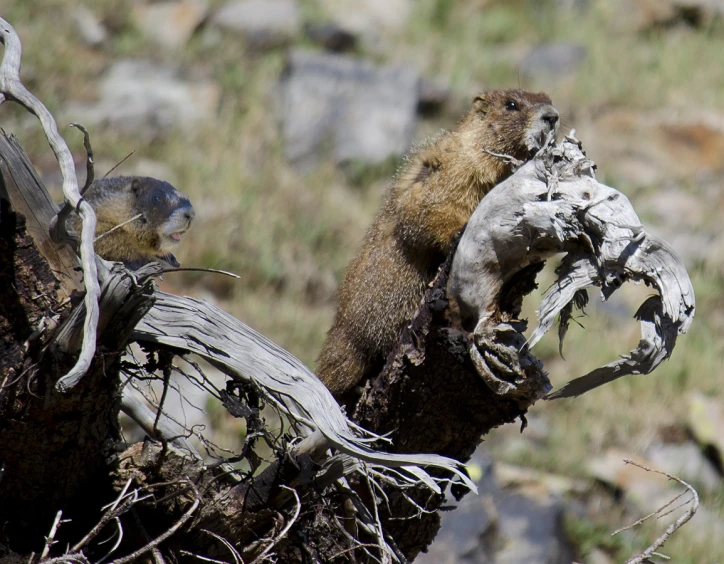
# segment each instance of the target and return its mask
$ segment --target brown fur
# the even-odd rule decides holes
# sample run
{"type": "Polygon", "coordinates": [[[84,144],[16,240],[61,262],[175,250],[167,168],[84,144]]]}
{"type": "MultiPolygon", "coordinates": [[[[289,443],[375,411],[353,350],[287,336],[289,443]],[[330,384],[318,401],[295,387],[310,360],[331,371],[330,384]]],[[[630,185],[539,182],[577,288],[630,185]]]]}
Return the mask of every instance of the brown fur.
{"type": "Polygon", "coordinates": [[[557,132],[558,114],[547,95],[512,90],[486,92],[475,98],[472,108],[454,131],[448,132],[408,156],[365,238],[361,251],[350,263],[339,291],[337,312],[317,362],[317,375],[338,398],[380,367],[393,346],[399,329],[413,316],[428,285],[445,256],[454,237],[466,223],[485,194],[510,174],[510,167],[502,159],[486,154],[486,150],[527,160],[541,145],[549,131],[557,132]],[[518,110],[509,107],[513,101],[518,110]]]}
{"type": "MultiPolygon", "coordinates": [[[[149,262],[161,260],[178,267],[178,262],[170,252],[177,244],[181,234],[189,228],[195,213],[187,197],[167,182],[147,177],[114,177],[94,181],[83,196],[94,209],[97,219],[95,251],[106,260],[122,262],[129,268],[137,268],[149,262]],[[142,216],[112,231],[112,229],[138,215],[142,216]]],[[[69,221],[74,230],[80,234],[82,224],[79,217],[73,213],[69,221]]]]}

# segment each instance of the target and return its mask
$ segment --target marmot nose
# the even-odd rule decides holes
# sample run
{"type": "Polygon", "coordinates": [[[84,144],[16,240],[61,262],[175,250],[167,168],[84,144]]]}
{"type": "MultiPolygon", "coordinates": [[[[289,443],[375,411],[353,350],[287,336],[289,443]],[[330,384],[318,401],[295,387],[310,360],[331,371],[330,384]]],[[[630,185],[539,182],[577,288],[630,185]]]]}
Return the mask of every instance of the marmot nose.
{"type": "Polygon", "coordinates": [[[548,105],[541,109],[540,114],[540,119],[548,125],[551,130],[555,130],[557,127],[559,119],[559,113],[555,107],[548,105]]]}
{"type": "Polygon", "coordinates": [[[184,217],[190,221],[195,218],[195,212],[194,208],[190,205],[184,209],[184,217]]]}

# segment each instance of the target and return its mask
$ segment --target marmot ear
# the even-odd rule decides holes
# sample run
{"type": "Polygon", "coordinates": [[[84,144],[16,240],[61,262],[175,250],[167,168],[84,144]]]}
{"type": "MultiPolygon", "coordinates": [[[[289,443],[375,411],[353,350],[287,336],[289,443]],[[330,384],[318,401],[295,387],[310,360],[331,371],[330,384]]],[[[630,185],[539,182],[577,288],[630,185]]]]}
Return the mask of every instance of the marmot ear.
{"type": "Polygon", "coordinates": [[[473,100],[473,107],[474,111],[481,113],[483,116],[487,114],[490,106],[490,101],[480,96],[476,96],[473,100]]]}
{"type": "Polygon", "coordinates": [[[132,181],[131,185],[131,189],[134,194],[134,195],[138,196],[139,192],[141,188],[141,184],[138,178],[134,178],[132,181]]]}

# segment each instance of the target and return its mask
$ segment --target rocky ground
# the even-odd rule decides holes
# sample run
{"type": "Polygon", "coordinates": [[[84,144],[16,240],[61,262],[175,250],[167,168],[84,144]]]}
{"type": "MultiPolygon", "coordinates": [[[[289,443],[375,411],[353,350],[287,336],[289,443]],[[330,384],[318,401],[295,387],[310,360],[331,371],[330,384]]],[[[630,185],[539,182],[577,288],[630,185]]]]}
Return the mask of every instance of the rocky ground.
{"type": "MultiPolygon", "coordinates": [[[[724,558],[724,491],[722,479],[724,400],[719,378],[722,355],[724,238],[720,217],[724,211],[724,3],[720,0],[472,0],[464,3],[451,0],[94,0],[81,5],[71,0],[9,0],[2,13],[18,30],[24,45],[23,79],[53,110],[75,154],[81,180],[85,176],[81,138],[66,125],[76,120],[90,129],[100,175],[122,162],[113,174],[146,174],[169,180],[192,198],[198,217],[178,257],[186,265],[228,269],[241,274],[241,282],[211,275],[167,275],[164,284],[173,290],[214,300],[312,365],[334,310],[334,291],[404,153],[416,142],[457,121],[478,89],[514,87],[547,90],[598,166],[599,177],[629,195],[647,228],[668,240],[689,265],[697,294],[697,316],[690,334],[682,338],[670,361],[651,376],[625,379],[578,399],[536,405],[524,434],[511,425],[490,435],[469,467],[482,495],[468,495],[445,517],[439,538],[420,562],[619,562],[644,547],[681,513],[611,537],[611,533],[655,510],[681,490],[663,477],[623,464],[624,457],[675,474],[697,486],[703,504],[693,521],[662,550],[676,562],[715,562],[724,558]]],[[[630,350],[638,341],[638,327],[631,317],[646,291],[632,287],[604,305],[593,298],[584,330],[572,328],[562,360],[553,337],[536,346],[556,386],[630,350]]],[[[5,103],[0,118],[5,129],[17,135],[58,197],[59,174],[34,120],[5,103]]],[[[241,432],[210,409],[209,423],[232,442],[241,432]]],[[[537,298],[527,305],[532,320],[537,298]]]]}

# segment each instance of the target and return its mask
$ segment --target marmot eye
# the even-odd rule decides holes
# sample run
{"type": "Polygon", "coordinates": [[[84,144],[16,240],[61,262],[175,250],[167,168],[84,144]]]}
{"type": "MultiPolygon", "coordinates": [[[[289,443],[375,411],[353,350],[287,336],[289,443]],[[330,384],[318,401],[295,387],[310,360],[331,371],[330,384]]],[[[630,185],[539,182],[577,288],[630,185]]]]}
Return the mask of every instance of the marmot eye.
{"type": "Polygon", "coordinates": [[[508,111],[518,111],[519,109],[518,104],[513,100],[508,100],[505,104],[505,109],[508,111]]]}
{"type": "Polygon", "coordinates": [[[160,196],[157,194],[153,196],[153,202],[156,203],[160,202],[160,196]]]}

